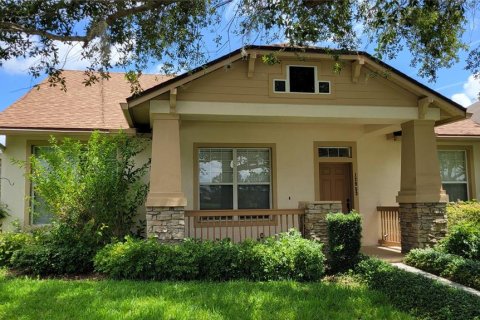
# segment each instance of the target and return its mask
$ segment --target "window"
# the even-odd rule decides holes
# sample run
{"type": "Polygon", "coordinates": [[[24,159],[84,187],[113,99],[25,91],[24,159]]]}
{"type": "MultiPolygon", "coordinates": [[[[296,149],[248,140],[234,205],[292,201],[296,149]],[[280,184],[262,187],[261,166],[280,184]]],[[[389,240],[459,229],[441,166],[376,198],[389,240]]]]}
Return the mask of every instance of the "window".
{"type": "Polygon", "coordinates": [[[352,156],[351,147],[319,147],[318,149],[318,153],[319,157],[324,158],[340,157],[351,158],[352,156]]]}
{"type": "Polygon", "coordinates": [[[324,94],[329,94],[330,92],[330,82],[328,81],[320,81],[319,80],[318,85],[319,90],[318,88],[319,93],[324,94]]]}
{"type": "MultiPolygon", "coordinates": [[[[31,223],[35,225],[49,224],[51,221],[53,216],[47,209],[46,203],[41,197],[36,194],[35,190],[35,186],[32,182],[31,189],[31,203],[30,201],[31,209],[31,223]]],[[[51,147],[47,146],[32,146],[32,154],[38,156],[43,153],[51,151],[51,147]]],[[[42,163],[43,166],[47,164],[42,163]]]]}
{"type": "Polygon", "coordinates": [[[466,150],[440,150],[438,153],[442,186],[448,195],[450,201],[464,200],[468,200],[468,180],[467,167],[466,150]]]}
{"type": "Polygon", "coordinates": [[[307,93],[315,93],[315,68],[310,67],[289,66],[289,76],[290,92],[307,93]]]}
{"type": "Polygon", "coordinates": [[[273,79],[273,88],[275,93],[302,93],[331,94],[331,85],[330,81],[317,81],[316,67],[312,66],[287,66],[287,79],[273,79]]]}
{"type": "Polygon", "coordinates": [[[286,81],[284,80],[274,80],[274,91],[277,92],[285,92],[286,90],[286,81]]]}
{"type": "Polygon", "coordinates": [[[198,155],[199,185],[199,207],[202,210],[255,209],[267,209],[271,208],[271,150],[268,148],[198,148],[198,155]]]}

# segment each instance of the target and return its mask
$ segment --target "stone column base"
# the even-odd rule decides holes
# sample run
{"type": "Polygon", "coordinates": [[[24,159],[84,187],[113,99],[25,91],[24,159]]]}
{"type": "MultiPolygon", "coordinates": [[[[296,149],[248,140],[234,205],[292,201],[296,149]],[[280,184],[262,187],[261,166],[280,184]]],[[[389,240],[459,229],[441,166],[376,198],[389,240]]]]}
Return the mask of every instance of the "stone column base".
{"type": "Polygon", "coordinates": [[[445,237],[447,230],[446,203],[399,203],[399,215],[401,231],[401,241],[402,253],[407,253],[412,249],[429,247],[435,245],[441,238],[445,237]]]}
{"type": "Polygon", "coordinates": [[[185,238],[185,221],[184,217],[185,211],[185,207],[146,207],[146,215],[147,237],[156,237],[160,242],[169,243],[177,243],[185,238]]]}
{"type": "Polygon", "coordinates": [[[315,201],[313,202],[301,202],[299,207],[305,209],[304,224],[304,237],[311,240],[316,240],[324,243],[325,248],[328,244],[328,236],[326,218],[327,213],[336,213],[342,211],[342,203],[339,201],[315,201]]]}

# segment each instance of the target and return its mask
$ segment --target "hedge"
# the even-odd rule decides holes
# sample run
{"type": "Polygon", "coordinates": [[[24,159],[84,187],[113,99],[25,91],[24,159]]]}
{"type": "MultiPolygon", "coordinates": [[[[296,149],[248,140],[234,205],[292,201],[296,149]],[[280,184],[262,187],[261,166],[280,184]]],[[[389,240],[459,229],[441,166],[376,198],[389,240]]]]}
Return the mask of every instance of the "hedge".
{"type": "Polygon", "coordinates": [[[406,256],[404,261],[409,265],[440,276],[470,287],[480,290],[480,261],[476,261],[468,259],[455,255],[442,252],[430,248],[428,249],[414,249],[406,256]]]}
{"type": "Polygon", "coordinates": [[[458,255],[468,259],[480,260],[480,226],[476,227],[471,225],[457,225],[450,230],[446,237],[442,239],[440,244],[439,249],[448,253],[458,255]]]}
{"type": "Polygon", "coordinates": [[[383,261],[376,259],[367,259],[359,263],[356,268],[356,272],[367,284],[371,289],[379,291],[385,294],[389,299],[391,304],[402,310],[410,313],[422,319],[434,319],[438,320],[449,319],[474,319],[480,317],[480,298],[463,291],[441,284],[434,280],[415,274],[410,273],[399,269],[383,261]]]}
{"type": "Polygon", "coordinates": [[[322,252],[322,244],[304,239],[297,231],[291,231],[275,237],[268,238],[261,242],[251,241],[235,244],[228,240],[216,241],[199,241],[188,239],[176,245],[160,244],[156,239],[138,240],[129,237],[123,242],[108,245],[97,253],[94,259],[95,270],[115,279],[166,280],[208,280],[223,281],[235,279],[264,280],[280,280],[289,279],[301,281],[313,281],[321,279],[324,273],[324,256],[322,252]]]}
{"type": "Polygon", "coordinates": [[[332,213],[328,214],[326,219],[327,223],[328,241],[328,262],[331,273],[343,272],[354,267],[357,262],[358,262],[361,245],[361,234],[362,230],[361,223],[361,216],[357,213],[353,212],[348,214],[338,213],[332,213]]]}
{"type": "Polygon", "coordinates": [[[0,233],[0,267],[6,266],[7,267],[11,267],[11,259],[14,252],[22,248],[28,243],[32,242],[33,238],[32,234],[28,233],[18,232],[7,232],[5,233],[0,233]]]}

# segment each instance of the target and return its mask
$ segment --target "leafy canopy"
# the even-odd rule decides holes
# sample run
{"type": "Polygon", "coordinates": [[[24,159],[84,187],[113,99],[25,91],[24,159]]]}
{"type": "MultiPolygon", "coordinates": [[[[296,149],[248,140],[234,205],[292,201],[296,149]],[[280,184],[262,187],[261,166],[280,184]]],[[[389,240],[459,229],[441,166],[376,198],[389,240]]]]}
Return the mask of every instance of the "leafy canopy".
{"type": "MultiPolygon", "coordinates": [[[[421,0],[203,0],[154,0],[136,1],[130,0],[108,1],[27,0],[22,1],[6,0],[0,3],[0,62],[19,57],[35,57],[39,62],[29,68],[34,77],[46,72],[50,76],[51,84],[66,84],[60,73],[63,67],[58,47],[63,43],[82,45],[81,56],[91,62],[85,80],[87,85],[96,81],[101,77],[108,78],[108,70],[116,66],[137,75],[153,61],[159,61],[164,67],[164,72],[179,71],[206,61],[212,43],[206,43],[208,38],[220,48],[228,45],[232,35],[242,40],[243,44],[283,42],[293,46],[332,44],[334,48],[356,50],[364,41],[376,43],[375,53],[377,57],[395,58],[400,51],[406,49],[413,54],[412,66],[417,66],[420,76],[435,80],[438,68],[447,67],[458,61],[459,52],[468,48],[461,40],[470,16],[474,17],[479,5],[477,0],[455,0],[443,1],[421,0]],[[227,24],[225,30],[218,27],[223,23],[227,24]]],[[[480,46],[471,49],[465,68],[478,75],[480,71],[480,46]]],[[[138,76],[130,76],[133,91],[139,91],[138,76]]]]}

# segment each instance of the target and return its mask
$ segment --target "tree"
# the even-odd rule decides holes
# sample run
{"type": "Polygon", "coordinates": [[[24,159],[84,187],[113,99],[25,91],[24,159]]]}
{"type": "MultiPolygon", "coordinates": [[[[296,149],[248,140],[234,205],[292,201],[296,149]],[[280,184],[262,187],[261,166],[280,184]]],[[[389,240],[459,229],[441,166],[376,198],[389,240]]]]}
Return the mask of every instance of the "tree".
{"type": "Polygon", "coordinates": [[[149,186],[142,180],[149,169],[149,162],[135,165],[135,157],[144,150],[146,141],[136,137],[130,137],[123,133],[108,136],[95,131],[86,143],[66,138],[60,143],[53,136],[50,140],[50,146],[36,155],[32,155],[30,159],[31,169],[30,179],[34,187],[35,197],[34,201],[41,201],[46,204],[46,208],[53,216],[53,221],[69,226],[79,232],[88,226],[92,233],[102,233],[107,240],[112,237],[121,238],[131,233],[131,229],[134,225],[138,207],[144,203],[149,186]]]}
{"type": "Polygon", "coordinates": [[[276,0],[146,0],[142,1],[126,0],[77,1],[57,0],[2,0],[0,6],[0,62],[18,57],[36,57],[40,61],[29,69],[35,78],[46,72],[50,77],[51,83],[66,85],[61,74],[62,62],[58,54],[59,43],[77,43],[82,45],[82,56],[90,61],[85,83],[90,84],[101,77],[108,78],[108,71],[113,67],[120,67],[132,72],[127,74],[134,91],[141,90],[138,86],[138,76],[152,60],[162,62],[165,72],[179,71],[204,62],[208,57],[205,33],[216,33],[212,41],[218,46],[227,45],[231,35],[241,38],[244,44],[251,42],[268,43],[286,41],[288,46],[302,46],[318,44],[327,44],[339,49],[357,50],[363,41],[376,43],[375,54],[378,58],[387,57],[391,59],[404,49],[408,49],[413,55],[412,66],[418,66],[418,74],[432,81],[436,79],[438,68],[450,66],[457,61],[461,50],[471,50],[465,67],[477,76],[480,71],[480,46],[469,48],[461,40],[469,19],[479,8],[477,0],[276,0]],[[226,11],[234,8],[224,33],[217,31],[226,11]],[[118,59],[111,60],[114,53],[118,59]]]}

